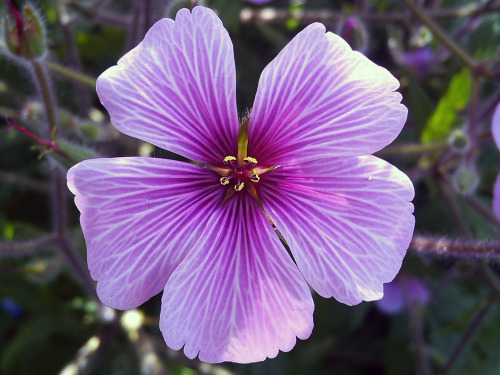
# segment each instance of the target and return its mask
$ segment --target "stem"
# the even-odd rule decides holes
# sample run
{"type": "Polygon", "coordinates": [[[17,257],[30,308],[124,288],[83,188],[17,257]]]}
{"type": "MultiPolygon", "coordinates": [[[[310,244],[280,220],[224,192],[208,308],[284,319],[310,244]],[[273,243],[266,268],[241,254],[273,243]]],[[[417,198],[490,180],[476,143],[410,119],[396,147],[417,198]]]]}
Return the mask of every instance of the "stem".
{"type": "MultiPolygon", "coordinates": [[[[70,18],[66,8],[63,4],[63,0],[56,0],[56,8],[58,23],[62,33],[62,37],[65,54],[69,67],[77,71],[82,70],[82,64],[79,52],[75,40],[75,33],[73,23],[74,18],[70,18]]],[[[81,115],[86,115],[91,107],[90,92],[88,87],[84,86],[81,82],[76,81],[72,83],[74,91],[79,93],[79,103],[78,110],[81,115]]]]}
{"type": "Polygon", "coordinates": [[[471,91],[471,99],[469,104],[468,113],[468,122],[465,127],[464,131],[468,134],[471,141],[471,151],[477,146],[476,138],[477,132],[479,105],[480,87],[480,80],[478,76],[473,76],[471,91]]]}
{"type": "Polygon", "coordinates": [[[55,72],[66,77],[76,81],[84,84],[94,89],[96,85],[96,79],[90,76],[74,70],[65,67],[57,63],[53,62],[46,62],[47,67],[48,67],[55,72]]]}
{"type": "Polygon", "coordinates": [[[53,203],[54,207],[53,220],[53,226],[58,236],[58,242],[60,249],[71,266],[82,286],[89,296],[97,299],[94,283],[90,276],[86,265],[76,250],[72,245],[70,241],[66,226],[67,220],[66,209],[65,205],[67,200],[66,193],[65,179],[59,169],[53,167],[53,203]]]}
{"type": "Polygon", "coordinates": [[[57,235],[54,233],[27,240],[12,242],[8,242],[0,241],[0,258],[5,257],[20,257],[24,256],[31,255],[48,247],[56,244],[57,239],[57,235]]]}
{"type": "Polygon", "coordinates": [[[426,343],[424,337],[424,332],[422,311],[420,306],[411,305],[409,310],[410,324],[410,335],[415,345],[415,350],[417,359],[416,370],[416,375],[431,375],[431,369],[429,359],[427,353],[426,347],[426,343]]]}
{"type": "Polygon", "coordinates": [[[41,62],[37,60],[33,60],[32,65],[35,77],[37,82],[41,97],[43,101],[48,125],[48,137],[52,137],[58,129],[57,114],[55,99],[52,89],[50,85],[50,80],[47,73],[45,66],[41,62]]]}
{"type": "Polygon", "coordinates": [[[457,204],[455,195],[450,192],[453,188],[448,184],[443,181],[439,181],[438,183],[443,199],[445,203],[451,211],[450,216],[455,222],[458,227],[460,233],[467,238],[472,238],[472,233],[469,226],[467,222],[463,216],[459,206],[457,204]]]}
{"type": "Polygon", "coordinates": [[[444,256],[448,257],[472,259],[484,259],[496,262],[500,261],[500,241],[465,240],[451,239],[444,237],[436,237],[420,235],[415,235],[410,245],[410,249],[420,255],[444,256]]]}
{"type": "Polygon", "coordinates": [[[470,194],[468,195],[463,195],[462,197],[463,201],[467,204],[488,221],[491,225],[500,230],[500,223],[492,211],[488,208],[475,196],[470,194]]]}
{"type": "Polygon", "coordinates": [[[482,262],[480,266],[481,269],[492,290],[492,293],[498,298],[500,298],[500,279],[490,266],[484,262],[482,262]]]}
{"type": "Polygon", "coordinates": [[[449,147],[449,141],[440,141],[427,144],[411,144],[401,145],[389,146],[384,149],[377,152],[377,156],[390,156],[394,155],[401,156],[412,156],[415,154],[423,154],[428,153],[434,151],[438,151],[444,148],[449,147]]]}
{"type": "MultiPolygon", "coordinates": [[[[290,11],[285,9],[273,9],[269,13],[269,8],[257,9],[244,8],[240,13],[240,20],[243,24],[264,23],[274,23],[276,24],[285,23],[292,15],[290,11]]],[[[491,6],[486,9],[481,5],[467,6],[449,9],[438,9],[425,12],[432,19],[445,19],[464,18],[494,12],[500,10],[500,4],[495,6],[491,6]]],[[[293,16],[302,24],[308,24],[314,22],[329,22],[345,18],[345,13],[339,11],[321,10],[303,10],[300,14],[293,16]]],[[[357,14],[363,21],[380,23],[393,22],[406,23],[412,20],[412,16],[403,12],[389,12],[385,13],[369,12],[357,14]]]]}
{"type": "Polygon", "coordinates": [[[92,6],[87,6],[75,0],[76,1],[68,1],[65,6],[69,7],[91,20],[106,24],[115,27],[127,28],[131,21],[131,17],[127,15],[122,15],[104,11],[100,9],[100,5],[92,6]]]}
{"type": "Polygon", "coordinates": [[[19,175],[15,173],[5,172],[7,171],[0,170],[0,181],[3,183],[15,185],[23,189],[27,189],[35,191],[42,193],[50,193],[50,185],[44,181],[37,179],[19,175]]]}
{"type": "Polygon", "coordinates": [[[440,373],[440,375],[448,375],[464,351],[469,345],[476,335],[483,324],[486,318],[498,300],[495,298],[490,298],[488,303],[476,316],[470,323],[457,345],[450,356],[446,364],[440,373]]]}
{"type": "Polygon", "coordinates": [[[500,88],[498,88],[495,92],[489,99],[487,103],[483,106],[481,111],[480,112],[478,121],[481,123],[486,121],[490,119],[500,101],[500,88]]]}
{"type": "MultiPolygon", "coordinates": [[[[66,225],[67,225],[66,196],[67,191],[64,177],[61,170],[56,167],[52,168],[52,194],[54,211],[52,217],[52,225],[58,237],[58,243],[61,251],[71,266],[82,286],[89,296],[97,299],[94,283],[90,277],[87,267],[78,253],[69,240],[66,225]]],[[[34,75],[38,85],[40,95],[44,104],[47,118],[49,135],[54,135],[58,128],[56,113],[57,113],[55,99],[46,69],[42,62],[35,60],[32,63],[34,75]]]]}
{"type": "Polygon", "coordinates": [[[39,137],[26,128],[22,126],[17,124],[15,121],[11,123],[8,119],[7,122],[9,126],[9,130],[12,128],[17,130],[23,134],[34,140],[48,150],[52,150],[62,154],[66,156],[66,155],[60,148],[57,144],[57,143],[51,140],[49,141],[44,140],[39,137]]]}
{"type": "Polygon", "coordinates": [[[405,4],[416,17],[424,24],[429,28],[436,38],[440,40],[444,45],[448,47],[453,54],[465,65],[475,72],[477,64],[474,59],[468,55],[468,53],[464,50],[456,43],[450,38],[447,35],[440,27],[411,0],[402,0],[405,4]]]}

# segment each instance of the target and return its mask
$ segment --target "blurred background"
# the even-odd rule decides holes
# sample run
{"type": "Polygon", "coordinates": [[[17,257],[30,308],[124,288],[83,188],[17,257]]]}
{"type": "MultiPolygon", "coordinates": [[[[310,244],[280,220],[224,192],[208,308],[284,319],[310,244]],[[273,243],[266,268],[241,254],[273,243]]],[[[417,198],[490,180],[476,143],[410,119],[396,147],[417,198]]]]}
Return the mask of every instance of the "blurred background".
{"type": "Polygon", "coordinates": [[[174,17],[179,8],[193,6],[194,2],[158,0],[32,0],[1,0],[0,7],[2,38],[0,42],[0,374],[112,374],[180,374],[340,374],[500,374],[500,267],[500,224],[492,210],[493,186],[500,168],[500,155],[491,133],[493,113],[500,99],[500,1],[446,0],[285,0],[263,1],[217,0],[198,2],[217,11],[234,42],[239,113],[243,115],[252,105],[261,71],[300,30],[316,20],[348,41],[350,45],[390,71],[400,80],[404,103],[410,111],[407,124],[395,142],[377,154],[406,172],[415,184],[415,236],[398,278],[386,287],[384,300],[350,307],[315,295],[315,328],[309,340],[299,341],[292,351],[260,363],[248,365],[227,364],[211,365],[187,359],[182,352],[167,349],[158,327],[160,295],[131,312],[114,311],[98,302],[86,265],[85,245],[72,197],[65,185],[65,170],[78,161],[97,156],[172,156],[165,151],[118,133],[95,94],[95,78],[141,41],[149,27],[162,17],[174,17]]]}

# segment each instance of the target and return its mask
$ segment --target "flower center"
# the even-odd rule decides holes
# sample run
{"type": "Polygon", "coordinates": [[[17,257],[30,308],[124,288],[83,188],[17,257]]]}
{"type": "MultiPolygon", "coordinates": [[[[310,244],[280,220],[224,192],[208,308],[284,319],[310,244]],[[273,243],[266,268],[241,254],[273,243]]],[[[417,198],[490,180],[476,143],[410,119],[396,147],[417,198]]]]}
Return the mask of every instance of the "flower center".
{"type": "Polygon", "coordinates": [[[253,183],[260,181],[259,172],[257,165],[258,163],[256,159],[248,156],[243,159],[243,163],[239,163],[236,157],[232,156],[226,156],[223,161],[224,165],[227,165],[227,168],[223,168],[226,172],[224,176],[220,178],[220,183],[223,185],[228,185],[232,184],[234,190],[238,192],[242,190],[245,186],[249,187],[253,183]]]}

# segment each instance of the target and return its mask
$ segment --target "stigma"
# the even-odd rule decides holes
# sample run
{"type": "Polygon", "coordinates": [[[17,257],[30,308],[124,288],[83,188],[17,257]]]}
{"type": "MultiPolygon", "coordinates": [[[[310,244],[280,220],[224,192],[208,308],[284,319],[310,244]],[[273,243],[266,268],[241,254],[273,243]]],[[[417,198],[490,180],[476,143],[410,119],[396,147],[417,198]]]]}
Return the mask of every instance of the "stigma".
{"type": "Polygon", "coordinates": [[[244,158],[242,163],[239,163],[237,157],[230,155],[223,158],[223,163],[226,167],[220,169],[224,171],[224,176],[220,178],[220,184],[226,186],[231,186],[237,192],[242,191],[246,186],[247,188],[260,181],[260,177],[257,168],[258,163],[257,159],[248,156],[244,158]]]}

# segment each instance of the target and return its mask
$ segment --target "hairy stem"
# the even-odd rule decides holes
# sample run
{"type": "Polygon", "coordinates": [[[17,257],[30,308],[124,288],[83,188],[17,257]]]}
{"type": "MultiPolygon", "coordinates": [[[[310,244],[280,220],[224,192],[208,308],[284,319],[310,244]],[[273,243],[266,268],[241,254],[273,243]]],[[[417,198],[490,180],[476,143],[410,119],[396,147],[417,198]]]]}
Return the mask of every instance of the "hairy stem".
{"type": "Polygon", "coordinates": [[[46,65],[53,71],[68,78],[73,80],[84,84],[94,89],[96,85],[96,79],[90,76],[63,66],[55,62],[47,62],[46,65]]]}
{"type": "Polygon", "coordinates": [[[50,79],[43,63],[38,60],[33,60],[32,63],[33,70],[40,93],[41,98],[44,104],[45,113],[47,118],[48,130],[47,138],[50,138],[58,128],[57,113],[55,98],[52,88],[50,84],[50,79]]]}
{"type": "MultiPolygon", "coordinates": [[[[268,8],[260,9],[256,9],[244,8],[240,14],[240,20],[243,24],[264,23],[284,24],[289,18],[293,16],[302,24],[308,24],[314,22],[329,22],[339,20],[345,18],[345,13],[340,11],[322,10],[305,10],[294,16],[288,9],[272,9],[268,8]]],[[[466,6],[457,8],[432,10],[425,13],[430,19],[445,19],[464,18],[494,12],[500,10],[500,4],[486,8],[480,5],[466,6]]],[[[407,23],[414,17],[404,12],[387,12],[383,13],[371,12],[363,12],[358,15],[363,21],[380,23],[391,22],[407,23]]]]}
{"type": "Polygon", "coordinates": [[[464,240],[420,235],[415,235],[410,245],[410,250],[422,255],[427,255],[449,257],[471,259],[484,259],[496,262],[500,261],[500,241],[487,241],[471,239],[464,240]]]}

